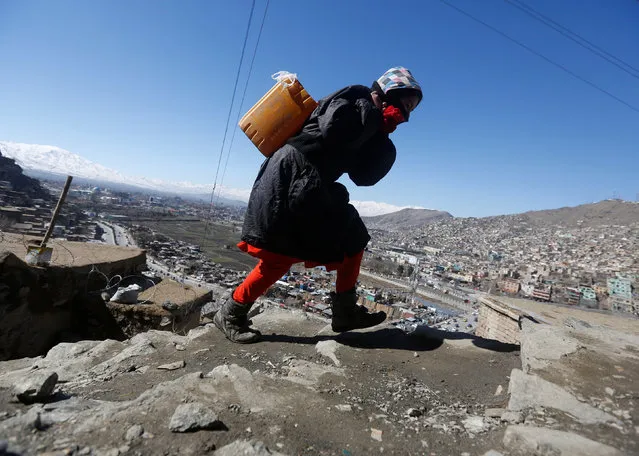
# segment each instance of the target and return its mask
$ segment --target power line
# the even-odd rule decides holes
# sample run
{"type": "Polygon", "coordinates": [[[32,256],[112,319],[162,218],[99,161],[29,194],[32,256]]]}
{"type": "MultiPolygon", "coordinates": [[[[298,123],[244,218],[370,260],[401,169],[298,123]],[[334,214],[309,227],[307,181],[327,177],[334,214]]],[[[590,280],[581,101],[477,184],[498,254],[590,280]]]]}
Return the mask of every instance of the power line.
{"type": "Polygon", "coordinates": [[[479,19],[462,9],[452,4],[445,0],[439,0],[444,4],[473,20],[483,25],[498,34],[544,60],[553,65],[577,79],[587,84],[593,88],[616,100],[634,111],[639,112],[639,108],[634,106],[606,90],[592,82],[580,76],[561,64],[554,61],[532,48],[510,36],[489,24],[479,19]]]}
{"type": "MultiPolygon", "coordinates": [[[[270,0],[267,0],[261,24],[257,38],[252,58],[249,67],[247,79],[241,99],[237,117],[235,124],[236,126],[239,122],[247,90],[252,72],[253,66],[259,45],[268,9],[270,0]]],[[[237,127],[233,129],[233,131],[223,170],[220,186],[222,186],[234,141],[235,135],[237,131],[237,127]]],[[[216,201],[219,201],[220,195],[220,189],[216,201]]]]}
{"type": "Polygon", "coordinates": [[[549,17],[544,15],[522,1],[516,0],[506,0],[507,3],[549,27],[603,59],[614,65],[639,80],[639,70],[623,60],[613,55],[576,33],[563,26],[549,17]]]}
{"type": "Polygon", "coordinates": [[[241,69],[249,34],[251,24],[255,7],[255,0],[253,0],[250,12],[249,18],[245,35],[239,63],[234,85],[233,92],[225,129],[215,176],[213,188],[211,194],[208,213],[204,231],[206,235],[211,214],[214,195],[215,191],[225,143],[231,116],[241,69]]]}

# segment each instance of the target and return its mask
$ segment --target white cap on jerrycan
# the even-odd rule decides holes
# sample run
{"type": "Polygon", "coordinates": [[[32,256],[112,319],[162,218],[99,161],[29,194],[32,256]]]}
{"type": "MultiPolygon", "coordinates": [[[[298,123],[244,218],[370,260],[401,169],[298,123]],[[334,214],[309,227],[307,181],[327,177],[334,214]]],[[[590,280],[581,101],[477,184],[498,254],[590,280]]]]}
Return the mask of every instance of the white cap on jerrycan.
{"type": "Polygon", "coordinates": [[[271,76],[274,80],[280,83],[285,87],[288,87],[294,84],[297,79],[297,73],[291,73],[287,71],[279,71],[271,76]]]}

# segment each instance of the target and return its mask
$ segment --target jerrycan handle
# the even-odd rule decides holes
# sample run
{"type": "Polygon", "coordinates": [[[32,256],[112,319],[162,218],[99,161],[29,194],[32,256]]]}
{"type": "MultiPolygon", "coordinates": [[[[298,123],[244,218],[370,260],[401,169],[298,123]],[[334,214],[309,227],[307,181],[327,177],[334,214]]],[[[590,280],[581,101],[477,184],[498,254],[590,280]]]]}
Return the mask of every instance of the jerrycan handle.
{"type": "Polygon", "coordinates": [[[297,74],[286,71],[280,71],[272,75],[272,79],[273,79],[280,83],[285,87],[289,87],[294,84],[297,79],[297,74]],[[289,81],[286,80],[291,80],[289,81]]]}

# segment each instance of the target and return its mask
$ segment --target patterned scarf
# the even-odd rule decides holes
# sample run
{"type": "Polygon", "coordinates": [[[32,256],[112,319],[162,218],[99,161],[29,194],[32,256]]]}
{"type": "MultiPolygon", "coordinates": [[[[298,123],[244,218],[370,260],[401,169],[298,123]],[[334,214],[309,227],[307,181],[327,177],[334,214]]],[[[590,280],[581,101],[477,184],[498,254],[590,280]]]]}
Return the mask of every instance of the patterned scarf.
{"type": "Polygon", "coordinates": [[[377,81],[378,84],[385,94],[394,89],[407,88],[414,89],[419,92],[420,100],[422,91],[420,86],[409,70],[403,67],[393,67],[384,73],[377,81]]]}

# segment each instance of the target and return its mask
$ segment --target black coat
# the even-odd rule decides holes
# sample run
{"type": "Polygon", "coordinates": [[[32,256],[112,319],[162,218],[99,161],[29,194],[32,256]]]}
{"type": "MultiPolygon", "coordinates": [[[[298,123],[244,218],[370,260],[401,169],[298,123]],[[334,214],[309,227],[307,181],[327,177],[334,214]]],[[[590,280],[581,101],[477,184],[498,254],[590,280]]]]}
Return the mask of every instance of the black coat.
{"type": "Polygon", "coordinates": [[[252,189],[243,225],[242,240],[256,247],[305,260],[324,262],[341,261],[345,255],[352,255],[364,249],[370,237],[357,211],[349,202],[349,196],[345,186],[336,182],[345,172],[357,186],[372,186],[386,175],[395,161],[396,150],[388,135],[381,131],[382,113],[373,102],[370,89],[364,86],[357,85],[347,87],[321,100],[301,130],[262,164],[252,189]]]}

